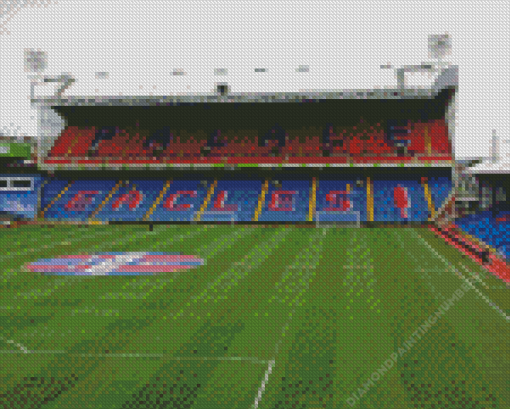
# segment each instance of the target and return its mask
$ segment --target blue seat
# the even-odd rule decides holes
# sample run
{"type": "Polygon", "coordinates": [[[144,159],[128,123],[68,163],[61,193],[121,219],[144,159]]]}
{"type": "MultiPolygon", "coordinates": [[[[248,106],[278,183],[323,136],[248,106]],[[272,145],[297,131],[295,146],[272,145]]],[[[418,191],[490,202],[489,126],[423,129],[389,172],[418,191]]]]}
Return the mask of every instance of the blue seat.
{"type": "Polygon", "coordinates": [[[222,192],[226,192],[226,199],[224,202],[224,209],[227,211],[235,211],[236,220],[244,222],[252,220],[256,210],[263,184],[263,180],[219,180],[212,199],[208,204],[207,211],[219,211],[218,207],[214,207],[216,202],[222,192]]]}
{"type": "Polygon", "coordinates": [[[423,188],[418,181],[410,180],[374,180],[374,221],[392,222],[415,221],[427,221],[429,214],[428,207],[423,188]],[[399,185],[407,189],[408,195],[411,205],[408,209],[408,219],[402,217],[400,209],[395,206],[394,199],[394,189],[399,185]]]}
{"type": "Polygon", "coordinates": [[[204,177],[200,179],[198,175],[197,178],[192,180],[187,179],[175,180],[172,183],[159,204],[151,215],[149,220],[154,221],[185,221],[189,222],[197,211],[199,211],[201,206],[204,202],[207,195],[207,190],[212,181],[204,177]],[[196,192],[195,198],[188,195],[182,195],[178,198],[173,200],[171,195],[175,195],[180,191],[191,191],[196,192]],[[169,206],[170,202],[174,203],[176,207],[186,203],[186,208],[182,210],[170,210],[169,206]],[[207,180],[207,186],[204,186],[201,181],[207,180]]]}
{"type": "Polygon", "coordinates": [[[308,216],[309,201],[311,186],[311,180],[281,180],[281,188],[276,188],[271,182],[269,185],[269,189],[267,193],[265,203],[262,211],[259,217],[259,221],[277,221],[300,222],[306,221],[308,216]],[[270,208],[274,192],[279,190],[296,192],[291,196],[289,201],[284,205],[293,210],[287,211],[276,211],[270,208]]]}
{"type": "Polygon", "coordinates": [[[431,177],[428,183],[432,198],[436,209],[439,209],[450,192],[452,188],[452,183],[450,178],[446,177],[437,177],[439,178],[431,177]]]}
{"type": "Polygon", "coordinates": [[[323,211],[328,208],[334,207],[332,202],[327,200],[327,195],[331,191],[346,191],[347,185],[348,183],[350,186],[350,193],[348,197],[352,204],[352,211],[360,212],[360,221],[367,221],[366,204],[367,204],[366,197],[366,188],[356,186],[355,180],[325,179],[320,178],[318,182],[318,188],[316,194],[316,211],[323,211]]]}
{"type": "Polygon", "coordinates": [[[79,180],[74,182],[67,192],[56,201],[45,214],[45,218],[49,219],[68,220],[76,220],[83,221],[87,220],[97,207],[106,197],[118,181],[113,179],[109,180],[97,179],[99,180],[79,180]]]}
{"type": "Polygon", "coordinates": [[[57,197],[65,187],[69,184],[69,180],[61,179],[50,179],[50,181],[42,188],[41,206],[43,209],[52,202],[51,201],[57,197]]]}
{"type": "Polygon", "coordinates": [[[509,232],[510,223],[506,222],[500,223],[495,219],[490,211],[484,211],[473,215],[469,215],[461,219],[457,219],[456,224],[467,233],[476,237],[488,244],[498,249],[500,249],[503,254],[508,254],[509,247],[507,245],[509,244],[510,230],[509,232]]]}
{"type": "Polygon", "coordinates": [[[128,184],[120,188],[111,198],[107,204],[95,217],[95,219],[113,221],[142,221],[146,213],[152,206],[163,188],[165,181],[161,179],[159,180],[130,180],[128,184]],[[136,207],[130,208],[130,201],[118,202],[123,198],[135,191],[140,194],[140,201],[136,207]]]}

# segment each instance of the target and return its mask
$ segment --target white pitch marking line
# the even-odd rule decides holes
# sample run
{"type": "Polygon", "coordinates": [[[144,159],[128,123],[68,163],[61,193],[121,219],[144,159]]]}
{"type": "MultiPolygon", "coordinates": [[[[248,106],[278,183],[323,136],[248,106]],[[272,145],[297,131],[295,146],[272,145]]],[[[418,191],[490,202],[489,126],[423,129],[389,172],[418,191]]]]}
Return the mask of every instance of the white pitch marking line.
{"type": "MultiPolygon", "coordinates": [[[[21,351],[15,351],[13,352],[17,353],[21,352],[26,354],[31,353],[31,352],[22,345],[18,343],[14,343],[16,342],[12,340],[6,340],[6,343],[13,344],[18,347],[21,351]]],[[[0,351],[3,352],[10,352],[8,351],[0,351]]]]}
{"type": "Polygon", "coordinates": [[[454,267],[449,264],[439,253],[433,249],[430,245],[420,234],[413,230],[412,230],[423,242],[429,250],[447,266],[450,266],[455,272],[458,276],[462,278],[465,282],[469,284],[472,289],[485,301],[509,322],[510,322],[510,316],[506,315],[500,307],[498,306],[486,296],[479,291],[467,278],[463,276],[461,272],[454,267]]]}
{"type": "Polygon", "coordinates": [[[484,288],[489,289],[489,287],[480,277],[478,273],[474,273],[463,264],[460,261],[459,264],[463,269],[466,272],[473,278],[481,284],[484,288]]]}
{"type": "MultiPolygon", "coordinates": [[[[269,378],[269,376],[272,372],[273,367],[275,363],[275,359],[270,361],[260,388],[258,389],[258,393],[254,403],[251,409],[257,409],[260,402],[267,383],[269,378]]],[[[311,270],[315,270],[316,267],[319,263],[319,257],[323,247],[323,243],[321,241],[314,257],[315,263],[311,268],[311,270]]],[[[287,321],[283,327],[282,334],[283,334],[290,324],[297,308],[296,304],[291,313],[291,318],[287,321]]],[[[278,353],[279,347],[283,340],[283,338],[280,338],[275,347],[275,357],[278,353]]],[[[306,287],[308,290],[309,286],[309,282],[307,282],[306,287]]],[[[296,266],[286,267],[286,271],[292,267],[296,266]]],[[[309,239],[311,241],[315,238],[313,237],[309,239]]],[[[314,237],[318,239],[317,235],[314,237]]],[[[295,257],[298,258],[299,256],[295,257]]]]}
{"type": "Polygon", "coordinates": [[[275,363],[274,359],[269,362],[269,363],[268,367],[265,373],[264,379],[261,384],[261,386],[259,387],[257,396],[254,403],[252,407],[254,409],[258,408],[260,402],[265,389],[265,387],[267,383],[273,367],[275,363]]]}
{"type": "Polygon", "coordinates": [[[164,354],[147,354],[140,353],[138,354],[134,353],[130,354],[124,353],[114,353],[110,354],[69,354],[70,356],[91,357],[104,357],[127,358],[162,358],[166,360],[189,361],[203,361],[207,360],[214,361],[246,361],[251,362],[257,364],[266,364],[269,362],[266,360],[261,360],[256,358],[246,357],[175,357],[167,356],[164,354]]]}
{"type": "MultiPolygon", "coordinates": [[[[429,288],[431,289],[434,294],[437,294],[438,299],[441,298],[442,300],[446,300],[446,297],[439,291],[437,291],[435,287],[430,280],[428,283],[429,288]]],[[[427,270],[423,269],[426,271],[416,271],[419,275],[430,273],[445,273],[449,270],[441,271],[436,271],[428,269],[427,270]]],[[[397,232],[393,232],[400,245],[401,248],[404,249],[405,245],[400,236],[397,232]]],[[[411,256],[415,262],[419,265],[420,265],[420,263],[415,256],[411,253],[410,254],[411,256]]],[[[423,254],[420,254],[420,259],[424,261],[425,257],[423,254]]],[[[427,264],[428,264],[426,260],[425,262],[427,264]]]]}
{"type": "Polygon", "coordinates": [[[485,283],[477,272],[473,272],[462,263],[460,261],[458,264],[462,267],[464,271],[465,271],[473,277],[487,289],[490,289],[488,285],[485,283]]]}
{"type": "MultiPolygon", "coordinates": [[[[262,359],[247,357],[176,357],[166,356],[165,354],[129,353],[94,354],[68,354],[68,352],[64,350],[29,350],[18,344],[14,344],[22,349],[21,351],[14,350],[8,351],[0,351],[0,353],[9,354],[17,354],[21,353],[30,354],[66,354],[70,356],[74,356],[94,358],[112,357],[113,358],[163,358],[167,360],[198,361],[206,360],[217,361],[247,361],[256,364],[267,364],[275,361],[260,360],[262,359]]],[[[14,343],[14,341],[7,340],[7,343],[14,343]]]]}
{"type": "MultiPolygon", "coordinates": [[[[475,273],[468,269],[463,263],[459,262],[459,264],[464,270],[466,272],[473,278],[481,284],[484,288],[489,289],[489,288],[486,284],[480,277],[478,273],[475,273]]],[[[433,272],[435,271],[431,271],[429,272],[433,272]]]]}
{"type": "MultiPolygon", "coordinates": [[[[262,395],[266,389],[266,385],[269,380],[269,376],[273,370],[273,367],[275,363],[274,357],[270,362],[264,375],[264,379],[261,384],[254,402],[252,408],[253,409],[257,409],[261,400],[262,400],[262,395]]],[[[321,256],[320,255],[323,245],[322,242],[317,250],[317,253],[315,257],[316,263],[310,268],[314,271],[319,263],[317,256],[321,256]]],[[[275,351],[275,355],[278,355],[278,349],[284,338],[281,338],[276,344],[275,351]]],[[[289,325],[293,318],[290,318],[283,327],[282,334],[289,325]]],[[[294,306],[291,313],[291,317],[294,317],[294,313],[296,312],[296,306],[294,306]]],[[[291,266],[286,268],[287,270],[297,266],[291,266]]],[[[307,290],[309,287],[309,283],[306,284],[307,290]]],[[[308,240],[313,240],[313,237],[308,240]]]]}

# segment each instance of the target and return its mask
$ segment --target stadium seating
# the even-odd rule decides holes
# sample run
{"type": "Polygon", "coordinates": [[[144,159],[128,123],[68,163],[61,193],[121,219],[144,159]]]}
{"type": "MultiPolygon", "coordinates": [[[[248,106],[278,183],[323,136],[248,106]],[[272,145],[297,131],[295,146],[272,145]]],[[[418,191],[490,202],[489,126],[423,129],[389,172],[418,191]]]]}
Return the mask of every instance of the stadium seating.
{"type": "Polygon", "coordinates": [[[333,211],[332,209],[339,207],[343,204],[339,202],[344,198],[349,200],[349,208],[344,210],[359,212],[361,221],[365,221],[367,216],[366,211],[366,189],[362,187],[357,186],[354,180],[342,180],[320,179],[318,182],[318,186],[316,196],[316,211],[333,211]],[[343,197],[335,196],[329,196],[331,192],[346,191],[348,183],[350,186],[350,193],[343,197]]]}
{"type": "Polygon", "coordinates": [[[431,141],[431,145],[432,151],[442,154],[451,152],[449,140],[448,139],[447,127],[445,123],[442,119],[441,121],[436,121],[432,123],[430,130],[431,141]]]}
{"type": "MultiPolygon", "coordinates": [[[[123,181],[115,180],[83,180],[71,181],[60,179],[51,179],[44,187],[41,201],[42,209],[46,209],[45,219],[85,220],[91,217],[103,221],[143,221],[147,215],[148,221],[190,221],[197,211],[235,212],[235,220],[242,222],[252,221],[255,213],[264,181],[260,179],[219,179],[206,207],[201,209],[214,180],[206,177],[197,176],[192,179],[179,179],[168,182],[164,179],[123,181]]],[[[399,180],[373,180],[374,222],[428,221],[429,210],[423,186],[418,180],[403,179],[399,180]],[[404,200],[400,206],[406,209],[407,217],[403,214],[396,200],[404,200]],[[405,198],[406,193],[410,208],[405,198]]],[[[311,178],[300,180],[282,178],[270,182],[258,221],[278,221],[303,222],[308,220],[312,183],[311,178]]],[[[355,180],[329,178],[318,178],[316,197],[316,211],[337,211],[342,205],[344,210],[359,212],[361,222],[367,220],[367,197],[365,180],[360,184],[355,180]],[[336,193],[346,191],[349,184],[349,193],[345,195],[336,193]]],[[[430,179],[429,185],[436,208],[446,195],[451,184],[449,178],[430,179]]]]}
{"type": "Polygon", "coordinates": [[[120,131],[113,136],[112,139],[99,141],[97,148],[97,156],[106,158],[111,157],[122,157],[125,150],[128,144],[129,140],[129,135],[124,131],[120,131]]]}
{"type": "Polygon", "coordinates": [[[174,180],[160,202],[156,207],[154,211],[150,216],[149,220],[154,221],[178,221],[187,222],[191,221],[196,211],[199,211],[206,198],[208,192],[208,188],[212,181],[206,178],[200,179],[198,178],[193,180],[174,180]]]}
{"type": "Polygon", "coordinates": [[[408,151],[412,154],[422,154],[426,153],[425,136],[425,126],[428,124],[422,123],[418,123],[412,125],[408,136],[411,142],[408,146],[408,151]]]}
{"type": "Polygon", "coordinates": [[[70,127],[63,131],[59,138],[57,139],[55,144],[50,151],[48,155],[50,157],[62,157],[66,155],[71,147],[76,137],[74,134],[76,127],[70,127]]]}
{"type": "Polygon", "coordinates": [[[65,188],[69,185],[70,181],[66,179],[50,178],[48,182],[44,185],[41,197],[41,209],[44,210],[65,188]]]}
{"type": "Polygon", "coordinates": [[[49,157],[85,157],[93,141],[96,136],[96,132],[95,128],[80,128],[72,126],[64,130],[48,154],[49,157]]]}
{"type": "Polygon", "coordinates": [[[235,212],[237,221],[244,222],[252,220],[257,206],[263,183],[261,180],[220,180],[215,190],[215,193],[212,199],[208,204],[207,211],[222,211],[235,212]]]}
{"type": "Polygon", "coordinates": [[[399,181],[391,180],[374,180],[374,221],[381,222],[426,221],[429,217],[428,205],[426,200],[424,190],[418,181],[410,180],[403,180],[399,181]],[[398,204],[395,201],[397,193],[394,192],[399,186],[407,190],[407,200],[404,201],[402,208],[407,208],[407,218],[403,216],[398,204]]]}
{"type": "Polygon", "coordinates": [[[161,156],[164,158],[175,158],[179,157],[190,158],[199,158],[201,153],[201,149],[206,145],[206,141],[198,142],[191,140],[188,142],[181,142],[179,136],[177,136],[174,141],[170,142],[166,148],[163,151],[161,156]]]}
{"type": "Polygon", "coordinates": [[[37,205],[37,196],[33,194],[16,192],[6,193],[2,192],[0,195],[0,214],[10,214],[16,217],[21,217],[31,219],[35,217],[37,205]]]}
{"type": "Polygon", "coordinates": [[[276,221],[303,222],[307,220],[308,213],[311,184],[310,180],[283,180],[278,183],[270,183],[263,209],[259,217],[259,221],[276,221]]]}
{"type": "Polygon", "coordinates": [[[95,215],[95,219],[106,221],[142,221],[145,215],[155,201],[165,184],[165,180],[133,180],[126,183],[113,195],[105,206],[95,215]]]}
{"type": "Polygon", "coordinates": [[[439,209],[448,195],[452,187],[452,183],[450,178],[444,177],[438,178],[429,178],[428,183],[434,205],[436,209],[439,209]]]}
{"type": "MultiPolygon", "coordinates": [[[[45,159],[56,161],[67,158],[130,162],[138,160],[153,161],[192,160],[196,161],[246,159],[251,158],[256,162],[258,158],[277,157],[280,161],[286,158],[312,158],[323,157],[323,152],[327,151],[329,156],[345,156],[349,158],[365,158],[379,161],[386,157],[397,157],[397,141],[389,139],[380,123],[342,128],[328,134],[329,142],[323,143],[321,136],[312,134],[299,138],[286,132],[283,147],[278,140],[251,141],[245,136],[241,135],[230,137],[221,136],[220,141],[208,147],[208,140],[197,136],[184,139],[179,135],[173,135],[170,131],[156,135],[140,128],[126,130],[112,126],[100,128],[82,128],[71,126],[64,130],[45,159]]],[[[407,158],[425,157],[428,152],[423,131],[427,126],[432,156],[444,156],[451,152],[447,129],[444,119],[424,123],[409,123],[407,127],[409,132],[406,136],[407,158]]]]}
{"type": "MultiPolygon", "coordinates": [[[[76,220],[83,221],[87,220],[97,207],[106,197],[116,184],[117,180],[76,180],[71,186],[45,213],[45,218],[49,219],[66,220],[76,220]]],[[[63,182],[59,181],[49,188],[45,189],[46,196],[56,192],[56,188],[62,186],[63,182]]],[[[47,198],[43,201],[46,203],[50,202],[56,198],[55,196],[53,199],[47,198]]]]}
{"type": "Polygon", "coordinates": [[[498,249],[504,253],[507,259],[510,259],[510,223],[507,216],[510,215],[510,212],[500,212],[494,217],[491,211],[485,211],[473,215],[469,215],[455,221],[456,226],[460,228],[467,233],[478,238],[484,242],[498,249]]]}

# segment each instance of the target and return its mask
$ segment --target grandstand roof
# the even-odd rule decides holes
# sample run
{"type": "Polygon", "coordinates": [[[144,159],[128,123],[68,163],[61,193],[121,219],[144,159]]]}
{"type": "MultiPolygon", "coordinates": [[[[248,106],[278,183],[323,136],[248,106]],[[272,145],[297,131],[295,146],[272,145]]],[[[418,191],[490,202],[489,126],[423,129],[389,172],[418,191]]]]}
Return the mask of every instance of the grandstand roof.
{"type": "Polygon", "coordinates": [[[66,97],[55,96],[36,98],[31,99],[32,104],[39,106],[157,106],[174,105],[186,103],[230,103],[234,102],[241,103],[257,103],[317,101],[327,99],[370,99],[374,100],[401,99],[430,99],[435,97],[443,90],[447,88],[454,88],[458,86],[458,66],[449,66],[442,71],[430,88],[363,89],[355,90],[314,90],[299,92],[257,93],[230,93],[223,95],[213,93],[205,94],[197,94],[157,96],[73,96],[66,97]]]}

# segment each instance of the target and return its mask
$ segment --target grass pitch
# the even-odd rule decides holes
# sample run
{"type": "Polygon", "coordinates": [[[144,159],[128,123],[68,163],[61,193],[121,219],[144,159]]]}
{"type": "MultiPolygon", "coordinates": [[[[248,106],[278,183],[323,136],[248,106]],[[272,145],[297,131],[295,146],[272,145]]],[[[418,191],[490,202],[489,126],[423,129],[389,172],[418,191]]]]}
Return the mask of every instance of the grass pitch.
{"type": "Polygon", "coordinates": [[[120,226],[60,227],[53,228],[27,227],[0,231],[0,379],[0,408],[86,409],[145,408],[357,408],[510,408],[508,369],[510,365],[510,298],[505,284],[424,229],[317,229],[204,226],[155,227],[151,233],[146,227],[120,226]],[[24,263],[65,254],[87,254],[110,251],[180,252],[204,258],[205,265],[187,271],[155,276],[129,276],[65,277],[26,273],[24,263]],[[456,299],[451,298],[463,286],[469,289],[456,299]]]}

